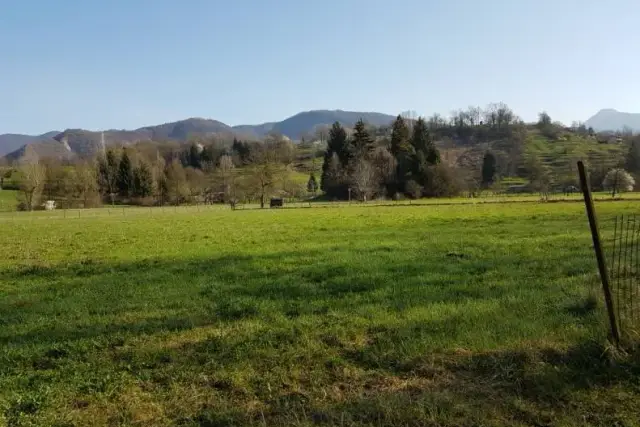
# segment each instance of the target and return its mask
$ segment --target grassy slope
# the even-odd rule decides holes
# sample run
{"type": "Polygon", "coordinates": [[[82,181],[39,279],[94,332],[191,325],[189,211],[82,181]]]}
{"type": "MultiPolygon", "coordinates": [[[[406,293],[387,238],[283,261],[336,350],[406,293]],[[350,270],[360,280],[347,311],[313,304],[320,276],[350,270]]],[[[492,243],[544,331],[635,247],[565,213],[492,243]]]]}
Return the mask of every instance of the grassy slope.
{"type": "MultiPolygon", "coordinates": [[[[14,425],[308,425],[548,425],[632,425],[637,422],[638,380],[627,372],[638,365],[623,360],[615,368],[601,361],[605,332],[601,309],[593,310],[589,303],[595,275],[588,231],[581,204],[553,204],[314,209],[303,210],[167,213],[152,218],[140,216],[16,221],[0,224],[0,314],[0,403],[5,422],[14,425]]],[[[604,228],[611,213],[637,211],[633,201],[601,204],[604,228]]]]}
{"type": "Polygon", "coordinates": [[[560,182],[565,181],[575,180],[577,175],[576,161],[581,160],[586,160],[592,170],[600,168],[607,170],[614,167],[623,162],[629,146],[623,143],[599,144],[595,140],[574,135],[562,141],[550,141],[540,135],[531,134],[526,146],[526,154],[538,156],[545,163],[550,166],[555,179],[560,182]]]}

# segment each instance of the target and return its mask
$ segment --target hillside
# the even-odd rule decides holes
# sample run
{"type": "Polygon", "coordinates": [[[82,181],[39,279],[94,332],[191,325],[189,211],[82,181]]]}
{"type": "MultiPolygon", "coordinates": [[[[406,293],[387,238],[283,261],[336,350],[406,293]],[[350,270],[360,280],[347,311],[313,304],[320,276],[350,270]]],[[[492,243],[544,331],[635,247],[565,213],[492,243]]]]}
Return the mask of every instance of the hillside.
{"type": "Polygon", "coordinates": [[[50,140],[45,140],[33,142],[23,146],[17,150],[10,153],[5,156],[8,160],[14,161],[22,158],[25,152],[28,148],[32,148],[41,158],[54,158],[64,160],[73,158],[77,156],[77,153],[73,151],[70,147],[61,142],[52,139],[50,140]]]}
{"type": "Polygon", "coordinates": [[[619,131],[628,128],[636,132],[640,131],[640,113],[634,113],[620,112],[614,109],[603,109],[586,121],[585,124],[587,127],[591,127],[597,131],[619,131]]]}
{"type": "Polygon", "coordinates": [[[230,127],[218,121],[198,118],[191,118],[185,120],[140,128],[135,130],[107,130],[103,132],[90,131],[81,129],[68,129],[48,139],[35,139],[24,138],[24,144],[6,155],[7,159],[14,160],[20,158],[26,145],[31,145],[41,157],[48,157],[65,158],[75,155],[86,157],[92,156],[102,148],[102,137],[106,145],[113,144],[122,144],[126,145],[141,141],[154,140],[169,140],[186,141],[189,137],[200,136],[208,136],[218,134],[232,135],[233,131],[230,127]]]}
{"type": "Polygon", "coordinates": [[[204,136],[219,133],[232,133],[231,127],[221,122],[215,120],[199,118],[190,118],[185,120],[153,126],[144,127],[136,130],[135,132],[143,137],[138,139],[164,140],[168,139],[179,140],[185,140],[192,136],[204,136]]]}
{"type": "Polygon", "coordinates": [[[629,148],[628,142],[612,143],[598,143],[596,139],[575,134],[567,134],[558,140],[551,140],[539,134],[538,130],[529,130],[523,144],[519,150],[514,150],[513,144],[507,139],[503,140],[499,139],[489,142],[460,147],[440,141],[436,143],[445,162],[456,165],[473,172],[476,176],[480,176],[483,156],[489,151],[496,157],[498,168],[501,172],[501,179],[510,179],[518,176],[523,177],[530,174],[530,162],[534,159],[550,174],[552,186],[557,189],[572,185],[578,186],[577,162],[581,160],[585,161],[589,169],[593,185],[599,185],[604,177],[605,172],[623,163],[629,148]]]}
{"type": "Polygon", "coordinates": [[[330,125],[337,121],[346,127],[351,127],[361,118],[370,125],[378,126],[389,125],[395,118],[395,116],[374,112],[358,112],[338,110],[315,110],[313,111],[301,112],[280,122],[270,123],[266,123],[258,125],[245,125],[235,126],[234,129],[241,130],[245,132],[250,131],[259,136],[263,136],[271,132],[279,133],[288,137],[294,140],[298,140],[305,135],[312,134],[318,127],[330,125]]]}
{"type": "Polygon", "coordinates": [[[25,145],[38,142],[53,142],[52,138],[59,133],[57,130],[40,135],[5,134],[0,135],[0,157],[19,149],[25,145]]]}

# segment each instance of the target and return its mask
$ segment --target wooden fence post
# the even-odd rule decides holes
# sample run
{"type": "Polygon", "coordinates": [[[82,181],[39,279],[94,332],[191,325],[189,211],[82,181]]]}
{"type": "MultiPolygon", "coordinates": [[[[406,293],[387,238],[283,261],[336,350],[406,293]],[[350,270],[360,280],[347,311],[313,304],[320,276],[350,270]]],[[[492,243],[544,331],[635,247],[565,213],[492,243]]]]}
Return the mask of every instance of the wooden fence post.
{"type": "Polygon", "coordinates": [[[601,244],[601,240],[594,206],[590,188],[584,164],[581,160],[577,162],[581,186],[592,237],[594,250],[597,260],[599,272],[602,284],[604,296],[610,324],[612,336],[617,346],[620,342],[620,336],[614,310],[612,296],[610,287],[608,271],[603,249],[601,244]]]}

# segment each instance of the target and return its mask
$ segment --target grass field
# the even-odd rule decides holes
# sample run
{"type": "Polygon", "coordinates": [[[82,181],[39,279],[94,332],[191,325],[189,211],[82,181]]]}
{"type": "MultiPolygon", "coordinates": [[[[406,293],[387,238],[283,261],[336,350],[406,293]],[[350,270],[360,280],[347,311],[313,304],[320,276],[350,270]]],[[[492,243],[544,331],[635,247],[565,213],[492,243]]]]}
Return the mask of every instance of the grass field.
{"type": "MultiPolygon", "coordinates": [[[[610,363],[602,305],[597,299],[597,278],[587,223],[581,203],[495,204],[264,210],[166,210],[161,214],[103,215],[19,221],[30,213],[0,224],[0,421],[10,426],[66,426],[399,425],[410,426],[639,425],[640,371],[636,355],[620,356],[610,363]]],[[[605,231],[613,213],[638,212],[639,202],[623,201],[597,205],[605,231]]]]}
{"type": "Polygon", "coordinates": [[[18,205],[17,192],[12,190],[0,190],[0,212],[6,212],[15,211],[18,205]]]}

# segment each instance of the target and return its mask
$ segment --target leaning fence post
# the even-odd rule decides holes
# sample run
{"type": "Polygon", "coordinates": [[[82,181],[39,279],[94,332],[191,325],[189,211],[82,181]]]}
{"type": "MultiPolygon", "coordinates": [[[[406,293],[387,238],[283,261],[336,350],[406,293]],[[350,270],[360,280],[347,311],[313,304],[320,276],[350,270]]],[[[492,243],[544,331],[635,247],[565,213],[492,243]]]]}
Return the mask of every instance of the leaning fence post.
{"type": "Polygon", "coordinates": [[[614,310],[612,296],[609,281],[609,277],[605,257],[601,244],[601,240],[591,192],[586,174],[584,163],[579,160],[577,164],[578,167],[580,182],[591,232],[595,254],[597,259],[598,267],[603,289],[612,335],[616,345],[620,344],[620,337],[615,315],[614,310]]]}

